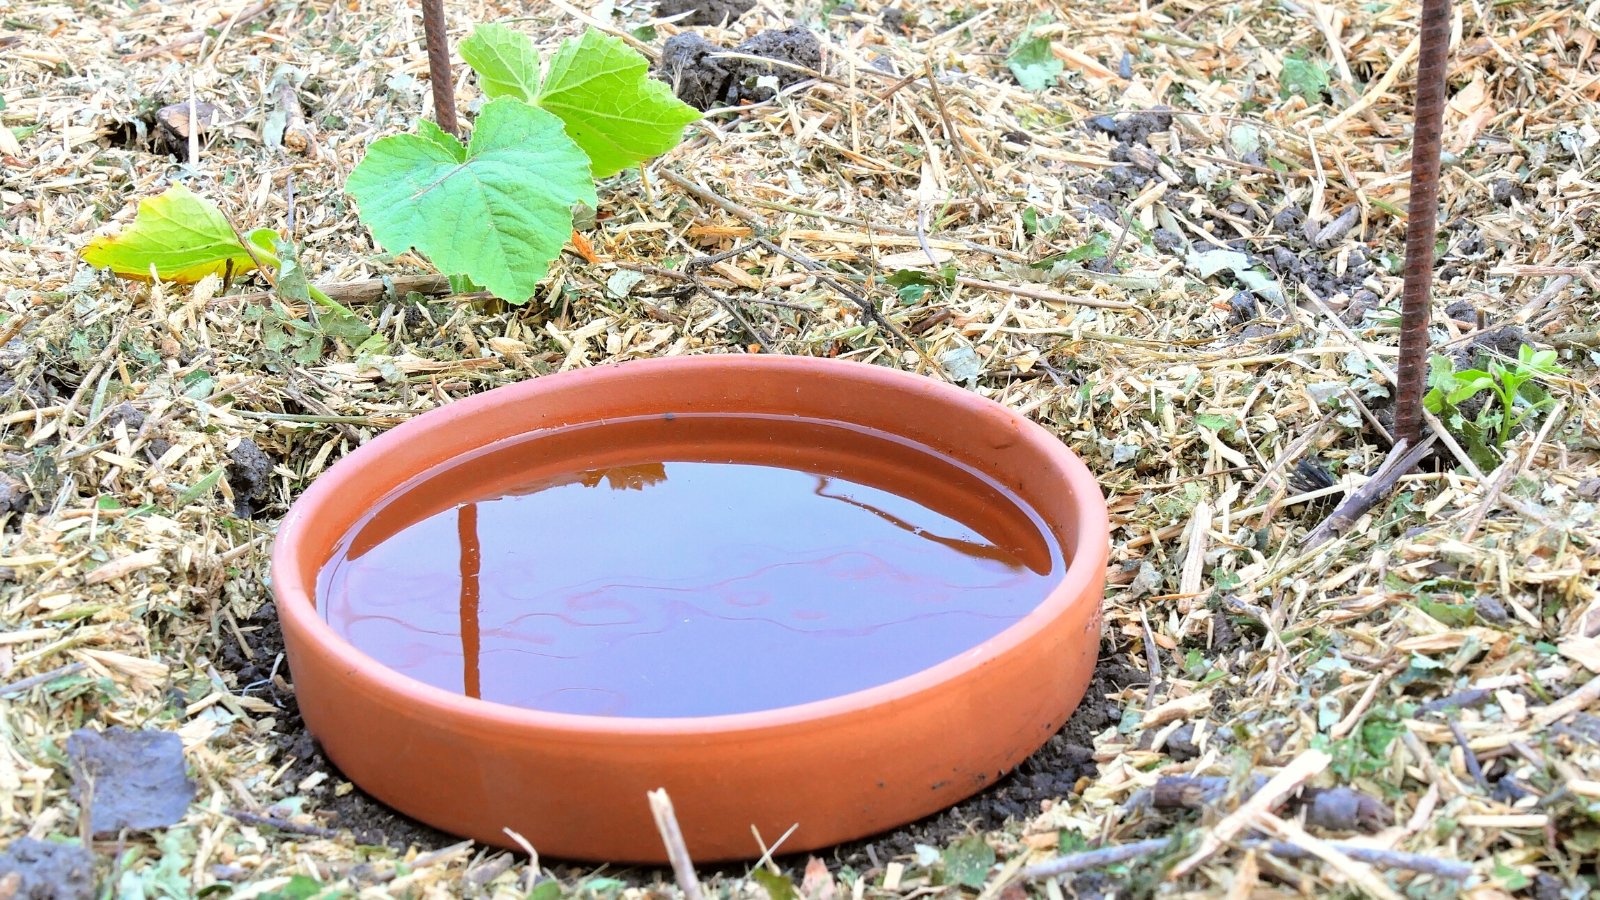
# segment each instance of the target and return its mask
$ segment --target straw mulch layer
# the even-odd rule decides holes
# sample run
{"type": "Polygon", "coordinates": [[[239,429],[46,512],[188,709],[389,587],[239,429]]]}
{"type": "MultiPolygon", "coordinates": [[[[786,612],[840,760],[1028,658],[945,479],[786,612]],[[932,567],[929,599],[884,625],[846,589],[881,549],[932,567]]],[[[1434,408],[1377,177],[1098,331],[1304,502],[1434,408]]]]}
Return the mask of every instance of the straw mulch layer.
{"type": "MultiPolygon", "coordinates": [[[[764,351],[854,358],[962,383],[1050,427],[1100,474],[1115,522],[1102,673],[1075,724],[995,792],[898,834],[780,865],[806,897],[1228,895],[1584,896],[1600,846],[1600,415],[1595,399],[1600,124],[1597,8],[1550,0],[1461,4],[1455,14],[1433,341],[1459,362],[1514,358],[1522,343],[1559,350],[1565,373],[1544,381],[1552,401],[1501,446],[1469,458],[1460,431],[1349,528],[1313,550],[1303,538],[1387,456],[1416,26],[1414,4],[1170,0],[1151,4],[760,2],[727,26],[657,23],[649,47],[689,27],[724,47],[800,20],[821,36],[823,72],[758,103],[714,110],[672,154],[602,185],[600,216],[527,307],[443,295],[424,260],[375,249],[340,186],[368,142],[431,115],[418,9],[366,0],[101,4],[22,0],[0,13],[0,687],[0,897],[181,896],[500,896],[677,892],[669,873],[565,866],[453,841],[377,809],[323,761],[300,726],[263,577],[274,526],[294,496],[331,463],[380,431],[455,398],[551,372],[646,356],[764,351]],[[135,203],[177,180],[218,203],[238,226],[292,229],[319,284],[390,278],[402,289],[350,297],[387,345],[359,355],[270,305],[262,284],[143,285],[109,280],[77,256],[89,237],[131,222],[135,203]],[[168,761],[181,742],[177,824],[99,835],[72,760],[127,752],[68,735],[116,727],[158,733],[137,750],[168,761]],[[1032,28],[1062,71],[1043,92],[1022,88],[1005,61],[1032,28]],[[1026,867],[1071,854],[1168,838],[1115,865],[1041,879],[1026,867]],[[197,132],[160,108],[189,99],[214,107],[197,132]],[[699,291],[675,274],[689,258],[746,247],[701,271],[699,291]],[[887,283],[901,269],[933,274],[920,292],[887,283]]],[[[451,2],[455,38],[480,21],[505,21],[550,49],[592,19],[626,34],[655,13],[636,5],[451,2]]],[[[747,868],[702,873],[720,895],[763,896],[747,868]]],[[[466,72],[457,91],[467,114],[480,93],[466,72]]]]}

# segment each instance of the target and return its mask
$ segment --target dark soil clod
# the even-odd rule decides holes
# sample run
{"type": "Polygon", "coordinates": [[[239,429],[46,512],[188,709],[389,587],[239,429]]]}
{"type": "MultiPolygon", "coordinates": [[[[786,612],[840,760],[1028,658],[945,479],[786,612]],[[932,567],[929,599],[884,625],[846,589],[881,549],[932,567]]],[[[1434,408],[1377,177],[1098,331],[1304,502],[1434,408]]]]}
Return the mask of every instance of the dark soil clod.
{"type": "Polygon", "coordinates": [[[273,465],[271,460],[251,438],[244,438],[229,454],[228,478],[235,495],[236,514],[243,518],[250,518],[255,512],[255,501],[266,494],[273,465]]]}
{"type": "MultiPolygon", "coordinates": [[[[804,67],[812,71],[821,71],[821,46],[816,36],[808,29],[798,24],[785,29],[763,31],[736,46],[733,51],[804,67]]],[[[740,61],[728,98],[730,102],[762,102],[772,98],[777,92],[809,77],[807,73],[788,66],[771,65],[750,61],[740,61]],[[776,86],[769,82],[776,79],[776,86]]]]}
{"type": "Polygon", "coordinates": [[[663,46],[656,76],[672,86],[676,96],[685,103],[701,110],[710,109],[720,104],[726,95],[732,74],[725,62],[711,57],[724,49],[693,32],[683,32],[668,39],[663,46]]]}
{"type": "Polygon", "coordinates": [[[1157,107],[1151,110],[1134,113],[1121,117],[1113,127],[1113,132],[1119,141],[1129,143],[1148,144],[1151,134],[1167,131],[1171,126],[1172,117],[1171,110],[1166,107],[1157,107]]]}
{"type": "Polygon", "coordinates": [[[56,843],[22,836],[0,853],[0,895],[10,900],[92,900],[95,894],[93,853],[78,844],[56,843]]]}
{"type": "Polygon", "coordinates": [[[732,22],[755,6],[755,0],[658,0],[655,11],[657,17],[666,18],[690,12],[686,18],[678,20],[677,24],[691,26],[713,26],[732,22]]]}
{"type": "Polygon", "coordinates": [[[25,481],[6,472],[0,470],[0,518],[10,517],[8,522],[15,523],[31,504],[32,498],[25,481]]]}
{"type": "Polygon", "coordinates": [[[130,402],[123,402],[109,412],[105,417],[102,426],[108,435],[120,424],[125,425],[126,431],[130,436],[136,433],[143,425],[146,419],[145,415],[130,402]]]}
{"type": "Polygon", "coordinates": [[[719,105],[736,105],[742,102],[762,102],[775,96],[776,92],[810,77],[806,72],[792,66],[800,66],[807,70],[819,71],[821,67],[821,46],[815,35],[803,26],[794,25],[786,29],[763,31],[733,48],[731,52],[760,57],[791,65],[778,65],[740,59],[719,59],[714,56],[726,50],[690,31],[675,35],[664,44],[656,75],[673,86],[675,94],[686,103],[704,111],[719,105]]]}
{"type": "Polygon", "coordinates": [[[1492,184],[1491,191],[1491,197],[1494,203],[1503,206],[1509,206],[1514,202],[1519,202],[1525,199],[1525,194],[1522,187],[1509,179],[1499,179],[1492,184]]]}
{"type": "Polygon", "coordinates": [[[74,764],[72,797],[89,808],[92,828],[96,835],[112,835],[124,829],[142,830],[169,826],[182,820],[195,793],[195,785],[187,776],[181,736],[170,731],[131,731],[116,727],[101,731],[78,729],[67,740],[67,751],[74,764]]]}

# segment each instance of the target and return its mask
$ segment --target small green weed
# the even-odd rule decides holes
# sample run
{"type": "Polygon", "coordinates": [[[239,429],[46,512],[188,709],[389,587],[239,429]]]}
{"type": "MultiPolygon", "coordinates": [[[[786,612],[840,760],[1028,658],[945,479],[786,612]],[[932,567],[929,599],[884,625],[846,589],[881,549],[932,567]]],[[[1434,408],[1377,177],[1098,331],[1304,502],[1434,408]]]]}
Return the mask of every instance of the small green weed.
{"type": "Polygon", "coordinates": [[[1553,350],[1537,350],[1523,344],[1515,362],[1508,365],[1496,360],[1490,362],[1487,369],[1455,370],[1453,361],[1447,356],[1435,355],[1430,358],[1429,391],[1424,398],[1424,407],[1430,412],[1444,417],[1447,425],[1465,437],[1469,453],[1480,466],[1491,468],[1498,464],[1499,452],[1514,433],[1554,402],[1537,380],[1564,373],[1553,350]],[[1461,407],[1480,394],[1489,395],[1470,420],[1461,407]]]}

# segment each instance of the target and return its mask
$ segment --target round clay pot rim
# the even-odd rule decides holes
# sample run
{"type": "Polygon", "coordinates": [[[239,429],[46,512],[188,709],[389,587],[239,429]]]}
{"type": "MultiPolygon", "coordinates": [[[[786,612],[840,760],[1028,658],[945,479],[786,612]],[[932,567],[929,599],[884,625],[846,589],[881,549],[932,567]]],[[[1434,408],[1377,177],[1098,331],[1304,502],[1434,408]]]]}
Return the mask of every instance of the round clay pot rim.
{"type": "Polygon", "coordinates": [[[293,619],[312,646],[307,650],[335,657],[344,665],[352,682],[365,680],[382,689],[405,695],[439,715],[503,727],[589,735],[715,735],[778,727],[855,714],[932,690],[1009,652],[1054,621],[1079,598],[1106,563],[1110,524],[1098,482],[1084,463],[1050,432],[1013,410],[960,387],[923,376],[858,361],[784,355],[722,354],[642,359],[545,375],[456,400],[406,421],[371,440],[329,467],[294,503],[278,529],[271,560],[271,586],[280,619],[293,619]],[[557,384],[623,369],[636,375],[706,368],[787,367],[802,375],[816,375],[818,369],[850,368],[850,378],[914,383],[963,411],[999,410],[1019,424],[1021,439],[1038,447],[1066,473],[1066,489],[1073,491],[1078,546],[1070,555],[1065,572],[1038,605],[1007,629],[944,661],[889,682],[807,703],[739,713],[683,717],[622,717],[550,712],[475,699],[410,678],[370,657],[337,632],[317,613],[308,585],[289,574],[300,572],[302,523],[337,503],[343,474],[353,472],[366,461],[434,426],[427,418],[447,408],[455,416],[478,414],[505,404],[519,404],[557,384]]]}

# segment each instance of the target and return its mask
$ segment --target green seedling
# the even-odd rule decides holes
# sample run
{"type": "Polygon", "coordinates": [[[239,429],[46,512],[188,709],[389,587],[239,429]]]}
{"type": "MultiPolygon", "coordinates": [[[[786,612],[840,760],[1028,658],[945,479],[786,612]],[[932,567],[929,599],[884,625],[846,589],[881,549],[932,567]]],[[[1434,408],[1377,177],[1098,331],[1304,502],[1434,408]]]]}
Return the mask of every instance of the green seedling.
{"type": "Polygon", "coordinates": [[[1493,465],[1497,454],[1513,434],[1554,402],[1537,380],[1564,373],[1553,350],[1537,350],[1523,344],[1515,362],[1509,365],[1496,360],[1490,361],[1487,369],[1468,369],[1456,371],[1450,357],[1435,355],[1430,358],[1429,391],[1424,398],[1424,408],[1436,415],[1444,416],[1448,424],[1466,437],[1469,453],[1481,464],[1493,465]],[[1486,402],[1470,420],[1461,410],[1462,405],[1481,394],[1487,394],[1486,402]]]}
{"type": "Polygon", "coordinates": [[[931,291],[940,296],[947,294],[956,285],[957,269],[954,263],[947,263],[935,272],[913,269],[899,269],[887,277],[886,281],[895,288],[902,304],[913,305],[924,300],[931,291]]]}
{"type": "Polygon", "coordinates": [[[417,132],[376,140],[350,176],[346,188],[357,201],[360,217],[379,242],[391,250],[417,249],[445,273],[464,275],[505,301],[521,305],[533,295],[572,231],[574,205],[597,206],[595,178],[612,175],[670,150],[700,113],[675,98],[666,84],[649,78],[647,60],[617,39],[592,30],[563,44],[541,74],[538,52],[527,36],[500,25],[481,25],[460,45],[487,98],[466,144],[427,121],[419,122],[417,132]]]}
{"type": "MultiPolygon", "coordinates": [[[[488,98],[466,144],[427,121],[419,122],[417,133],[387,137],[373,143],[345,185],[377,240],[393,251],[416,248],[456,281],[480,286],[508,302],[523,303],[532,295],[572,230],[574,205],[596,206],[595,181],[669,151],[700,113],[675,98],[667,85],[649,78],[647,61],[619,40],[594,31],[564,43],[541,75],[537,51],[528,37],[499,25],[484,25],[461,44],[488,98]]],[[[371,334],[349,310],[307,281],[292,244],[268,227],[241,236],[218,207],[177,183],[160,195],[141,201],[133,226],[120,234],[93,239],[81,254],[88,263],[126,278],[192,284],[212,275],[229,278],[259,269],[272,270],[283,301],[311,301],[323,310],[319,322],[304,327],[286,318],[284,346],[295,345],[297,358],[320,354],[323,335],[360,346],[371,334]]]]}
{"type": "Polygon", "coordinates": [[[1031,28],[1010,49],[1006,58],[1007,65],[1019,84],[1026,90],[1040,92],[1054,85],[1065,64],[1055,56],[1049,39],[1035,34],[1031,28]]]}

